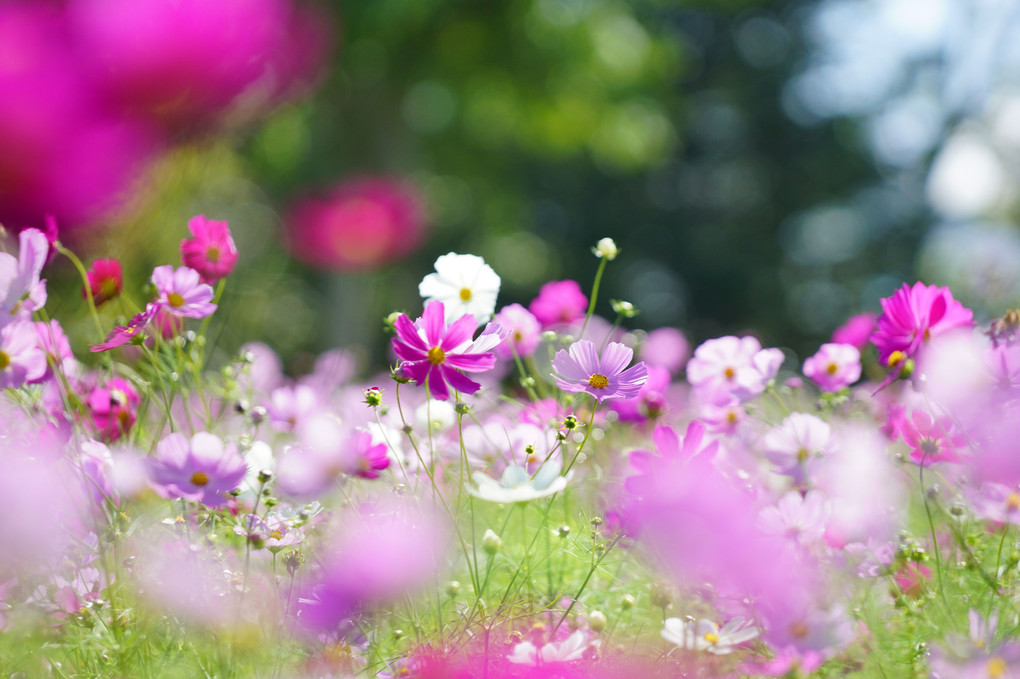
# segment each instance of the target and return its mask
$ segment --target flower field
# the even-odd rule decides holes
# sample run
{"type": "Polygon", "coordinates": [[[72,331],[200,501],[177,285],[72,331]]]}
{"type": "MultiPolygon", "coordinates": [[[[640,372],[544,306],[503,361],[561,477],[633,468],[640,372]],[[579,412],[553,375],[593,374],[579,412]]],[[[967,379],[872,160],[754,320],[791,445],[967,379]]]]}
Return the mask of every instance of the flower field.
{"type": "Polygon", "coordinates": [[[422,307],[387,317],[392,363],[389,373],[365,375],[343,348],[320,354],[306,375],[286,377],[272,348],[257,343],[217,351],[218,304],[239,257],[228,223],[196,216],[181,234],[181,261],[156,266],[149,280],[125,280],[117,260],[82,262],[59,241],[35,229],[22,230],[16,250],[0,255],[0,396],[5,520],[0,523],[0,674],[15,677],[404,677],[439,678],[1020,677],[1018,570],[1020,506],[1020,318],[1016,311],[983,326],[947,289],[916,282],[882,301],[882,314],[854,316],[811,356],[798,357],[749,335],[716,337],[692,348],[678,329],[624,330],[638,310],[614,299],[612,319],[597,316],[604,271],[626,257],[609,238],[592,247],[591,282],[549,281],[530,305],[499,305],[500,274],[478,256],[447,253],[421,276],[422,307]],[[46,275],[53,258],[68,258],[78,269],[95,340],[73,347],[47,308],[46,275]]]}

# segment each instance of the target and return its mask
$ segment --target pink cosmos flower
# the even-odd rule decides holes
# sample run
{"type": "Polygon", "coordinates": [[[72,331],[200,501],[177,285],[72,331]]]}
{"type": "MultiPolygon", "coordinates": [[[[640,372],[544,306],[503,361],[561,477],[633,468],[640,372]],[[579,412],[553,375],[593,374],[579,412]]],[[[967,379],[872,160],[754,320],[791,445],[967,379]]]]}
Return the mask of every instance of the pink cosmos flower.
{"type": "Polygon", "coordinates": [[[305,199],[294,207],[285,221],[288,247],[295,257],[314,266],[339,270],[363,270],[375,268],[405,256],[417,249],[425,234],[425,211],[420,197],[415,189],[400,178],[379,176],[349,179],[337,184],[323,197],[305,199]]]}
{"type": "Polygon", "coordinates": [[[670,426],[657,426],[652,436],[658,455],[642,450],[634,450],[629,455],[630,466],[639,474],[626,480],[625,485],[628,492],[637,496],[650,492],[656,483],[656,477],[664,467],[682,465],[697,458],[701,462],[708,462],[716,456],[719,445],[718,441],[705,441],[706,430],[703,424],[696,419],[689,423],[682,441],[670,426]]]}
{"type": "Polygon", "coordinates": [[[562,390],[571,393],[589,393],[599,402],[610,399],[635,397],[647,381],[647,368],[643,362],[626,369],[633,357],[633,350],[621,343],[609,342],[600,358],[593,343],[587,340],[578,340],[567,349],[558,351],[552,362],[557,385],[562,390]]]}
{"type": "Polygon", "coordinates": [[[572,280],[548,282],[541,287],[538,296],[529,304],[529,309],[541,324],[544,329],[555,325],[571,323],[584,317],[588,306],[588,299],[582,292],[579,284],[572,280]]]}
{"type": "Polygon", "coordinates": [[[491,350],[501,342],[505,335],[499,325],[489,324],[478,339],[472,342],[472,335],[478,324],[474,316],[466,314],[453,323],[446,323],[443,302],[434,301],[427,304],[421,318],[413,322],[403,313],[394,324],[397,335],[392,341],[393,350],[402,361],[401,370],[418,385],[426,384],[432,397],[439,400],[448,400],[449,386],[461,393],[472,394],[480,390],[480,385],[465,376],[463,372],[479,373],[493,368],[496,360],[491,350]]]}
{"type": "Polygon", "coordinates": [[[319,398],[315,390],[308,386],[302,385],[283,386],[273,390],[270,396],[270,401],[266,404],[271,426],[278,431],[294,431],[296,427],[315,413],[320,410],[319,398]]]}
{"type": "Polygon", "coordinates": [[[495,353],[505,359],[510,359],[515,354],[520,357],[525,357],[533,354],[541,339],[541,326],[537,318],[523,306],[515,303],[504,307],[496,314],[493,321],[509,332],[507,341],[496,347],[495,353]]]}
{"type": "Polygon", "coordinates": [[[149,303],[145,310],[134,316],[126,326],[117,326],[107,336],[103,343],[91,346],[90,350],[92,353],[106,351],[122,346],[142,337],[143,331],[153,319],[163,308],[159,303],[149,303]]]}
{"type": "Polygon", "coordinates": [[[621,421],[630,422],[640,422],[661,416],[667,408],[667,394],[671,383],[669,370],[664,367],[656,365],[647,365],[648,377],[637,396],[633,398],[614,400],[611,405],[612,409],[618,414],[621,421]]]}
{"type": "Polygon", "coordinates": [[[359,507],[357,512],[351,512],[338,524],[339,530],[327,539],[325,551],[321,559],[322,566],[313,580],[305,585],[298,599],[299,610],[297,621],[307,629],[328,631],[336,628],[343,620],[367,606],[398,598],[435,580],[445,557],[444,549],[447,541],[446,527],[438,518],[416,506],[391,503],[387,505],[359,507]]]}
{"type": "Polygon", "coordinates": [[[831,510],[825,497],[820,491],[811,491],[804,495],[797,491],[792,491],[784,495],[775,505],[763,508],[758,514],[757,525],[764,533],[782,536],[794,542],[807,546],[820,541],[825,533],[831,510]]]}
{"type": "Polygon", "coordinates": [[[783,361],[783,353],[777,349],[762,349],[759,341],[753,337],[724,336],[704,342],[696,350],[686,367],[688,382],[701,393],[725,393],[746,400],[762,393],[777,372],[783,361]]]}
{"type": "Polygon", "coordinates": [[[234,269],[239,255],[230,231],[228,222],[212,220],[203,215],[192,217],[187,226],[193,237],[181,241],[180,249],[183,265],[199,272],[202,283],[213,284],[230,274],[234,269]]]}
{"type": "Polygon", "coordinates": [[[913,462],[923,466],[941,462],[961,462],[963,458],[958,450],[967,444],[967,438],[948,417],[936,418],[924,410],[915,410],[909,420],[904,421],[902,433],[905,442],[911,448],[910,457],[913,462]]]}
{"type": "Polygon", "coordinates": [[[388,454],[388,449],[385,443],[374,443],[372,436],[368,431],[358,431],[353,434],[347,454],[347,472],[354,476],[366,479],[378,479],[381,471],[387,469],[390,465],[390,460],[388,454]]]}
{"type": "Polygon", "coordinates": [[[94,388],[88,395],[87,402],[92,423],[97,436],[107,441],[114,441],[130,431],[136,420],[136,412],[141,400],[140,395],[129,381],[115,376],[99,387],[94,388]]]}
{"type": "Polygon", "coordinates": [[[984,519],[1000,523],[1020,524],[1020,494],[1018,488],[996,483],[983,483],[979,491],[972,493],[968,497],[976,515],[984,519]]]}
{"type": "Polygon", "coordinates": [[[35,382],[44,382],[52,376],[54,367],[59,366],[63,373],[68,374],[76,363],[68,340],[59,323],[55,318],[48,322],[38,321],[34,324],[39,349],[46,355],[46,368],[42,376],[36,379],[35,382]]]}
{"type": "MultiPolygon", "coordinates": [[[[86,274],[89,289],[94,303],[97,307],[121,294],[123,288],[122,266],[118,260],[110,258],[95,260],[86,274]]],[[[82,297],[88,299],[87,290],[83,286],[82,297]]]]}
{"type": "Polygon", "coordinates": [[[46,354],[38,347],[34,324],[29,321],[16,321],[0,328],[0,388],[17,388],[28,382],[37,381],[44,376],[47,367],[46,354]]]}
{"type": "Polygon", "coordinates": [[[874,313],[867,312],[850,317],[845,323],[833,332],[831,343],[848,344],[860,350],[866,346],[871,335],[875,328],[876,317],[874,313]]]}
{"type": "Polygon", "coordinates": [[[954,299],[948,287],[927,286],[918,281],[911,287],[906,284],[890,297],[881,300],[883,312],[877,322],[877,329],[871,336],[871,342],[878,348],[880,360],[886,365],[895,352],[901,352],[903,358],[914,357],[923,343],[954,328],[973,326],[973,312],[954,299]]]}
{"type": "Polygon", "coordinates": [[[640,358],[650,366],[654,365],[664,367],[671,373],[676,374],[683,368],[690,356],[690,345],[685,335],[679,329],[668,327],[663,327],[651,331],[640,348],[639,353],[640,358]]]}
{"type": "Polygon", "coordinates": [[[203,318],[210,315],[216,310],[217,305],[210,302],[214,296],[213,289],[207,284],[201,283],[199,272],[187,267],[180,267],[175,270],[169,265],[155,267],[152,276],[152,281],[158,292],[157,301],[164,310],[178,317],[203,318]]]}
{"type": "Polygon", "coordinates": [[[822,391],[831,392],[837,392],[859,380],[861,374],[860,351],[855,347],[848,344],[827,343],[822,345],[817,353],[805,360],[803,368],[804,374],[818,385],[822,391]]]}
{"type": "Polygon", "coordinates": [[[232,443],[225,445],[219,437],[207,432],[198,432],[190,440],[181,433],[170,434],[157,445],[155,458],[150,458],[149,467],[152,480],[158,493],[169,499],[178,498],[201,503],[209,507],[219,507],[228,503],[226,493],[238,487],[247,470],[246,463],[232,443]]]}

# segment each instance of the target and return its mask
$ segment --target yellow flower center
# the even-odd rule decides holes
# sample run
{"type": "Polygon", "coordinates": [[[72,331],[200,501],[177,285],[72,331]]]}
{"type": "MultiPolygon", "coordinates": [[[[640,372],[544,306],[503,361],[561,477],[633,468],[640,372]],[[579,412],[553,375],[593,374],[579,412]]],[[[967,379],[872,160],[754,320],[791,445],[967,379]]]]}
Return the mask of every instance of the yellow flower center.
{"type": "Polygon", "coordinates": [[[830,362],[826,368],[826,373],[830,375],[834,375],[839,371],[839,366],[834,362],[830,362]]]}
{"type": "Polygon", "coordinates": [[[887,360],[887,365],[890,367],[895,367],[904,361],[908,356],[902,351],[897,350],[892,352],[889,356],[887,360]]]}
{"type": "Polygon", "coordinates": [[[710,632],[703,635],[704,640],[713,645],[718,643],[719,639],[718,635],[710,632]]]}
{"type": "Polygon", "coordinates": [[[590,376],[588,382],[591,387],[597,389],[605,389],[608,385],[608,378],[605,376],[597,373],[590,376]]]}
{"type": "Polygon", "coordinates": [[[800,448],[797,452],[797,459],[800,464],[806,462],[810,454],[810,452],[805,448],[800,448]]]}
{"type": "Polygon", "coordinates": [[[206,252],[206,258],[211,262],[217,262],[221,255],[219,248],[215,246],[210,246],[206,252]]]}
{"type": "Polygon", "coordinates": [[[283,532],[278,529],[273,531],[269,535],[270,538],[278,540],[282,539],[284,536],[283,532]]]}
{"type": "Polygon", "coordinates": [[[209,481],[209,478],[207,474],[203,472],[196,472],[191,476],[190,480],[193,485],[200,487],[207,485],[209,481]]]}
{"type": "Polygon", "coordinates": [[[986,666],[987,676],[991,679],[999,678],[1006,676],[1006,673],[1009,668],[1006,662],[1002,657],[996,656],[989,660],[986,666]]]}
{"type": "Polygon", "coordinates": [[[731,380],[735,378],[736,372],[734,368],[730,366],[727,366],[724,371],[724,375],[727,380],[731,380]]]}
{"type": "Polygon", "coordinates": [[[427,354],[428,360],[434,365],[441,365],[445,360],[445,352],[438,346],[430,348],[427,354]]]}
{"type": "Polygon", "coordinates": [[[184,298],[180,294],[176,293],[171,293],[167,295],[167,300],[171,307],[177,308],[183,306],[185,302],[184,298]]]}
{"type": "Polygon", "coordinates": [[[0,350],[0,370],[6,369],[10,364],[10,358],[8,354],[0,350]]]}
{"type": "Polygon", "coordinates": [[[789,629],[790,633],[794,638],[801,639],[807,637],[809,630],[806,624],[801,621],[796,621],[790,625],[789,629]]]}
{"type": "Polygon", "coordinates": [[[459,295],[461,300],[465,302],[472,300],[472,291],[468,288],[465,287],[460,290],[459,295]]]}
{"type": "Polygon", "coordinates": [[[1014,492],[1009,495],[1006,500],[1007,508],[1013,510],[1020,509],[1020,494],[1014,492]]]}

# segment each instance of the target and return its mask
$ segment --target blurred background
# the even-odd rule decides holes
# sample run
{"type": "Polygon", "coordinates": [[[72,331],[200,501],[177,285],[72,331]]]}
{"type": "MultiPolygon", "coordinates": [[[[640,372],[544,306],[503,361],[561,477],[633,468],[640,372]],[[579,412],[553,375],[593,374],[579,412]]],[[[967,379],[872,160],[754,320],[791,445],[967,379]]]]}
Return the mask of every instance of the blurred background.
{"type": "MultiPolygon", "coordinates": [[[[807,354],[850,314],[872,309],[905,280],[946,284],[983,319],[1020,304],[1020,4],[1012,0],[700,0],[311,1],[301,0],[34,0],[0,3],[0,221],[10,231],[43,224],[48,213],[85,262],[114,255],[125,263],[125,287],[139,297],[154,265],[179,261],[178,246],[194,214],[229,220],[242,257],[222,300],[220,343],[229,351],[248,340],[265,340],[300,371],[314,352],[337,346],[355,347],[372,367],[386,360],[381,318],[392,310],[420,311],[417,285],[439,255],[451,251],[482,255],[503,279],[499,305],[530,301],[545,281],[572,278],[589,288],[597,263],[589,249],[601,236],[613,237],[624,254],[608,268],[598,311],[609,317],[609,298],[625,299],[641,309],[635,327],[679,326],[694,342],[725,333],[755,332],[765,343],[807,354]]],[[[62,260],[50,267],[50,316],[65,320],[70,335],[91,343],[76,272],[62,260]]],[[[121,302],[103,308],[111,320],[131,310],[121,302]]]]}

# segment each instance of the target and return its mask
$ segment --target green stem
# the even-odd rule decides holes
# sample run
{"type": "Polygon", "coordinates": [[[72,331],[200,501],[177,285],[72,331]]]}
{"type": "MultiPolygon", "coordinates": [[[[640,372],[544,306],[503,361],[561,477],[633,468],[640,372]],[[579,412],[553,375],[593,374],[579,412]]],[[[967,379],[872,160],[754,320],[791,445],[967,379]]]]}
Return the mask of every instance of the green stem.
{"type": "Polygon", "coordinates": [[[594,312],[602,277],[608,261],[605,257],[602,257],[594,279],[593,288],[585,318],[579,337],[583,337],[590,319],[594,312]]]}

